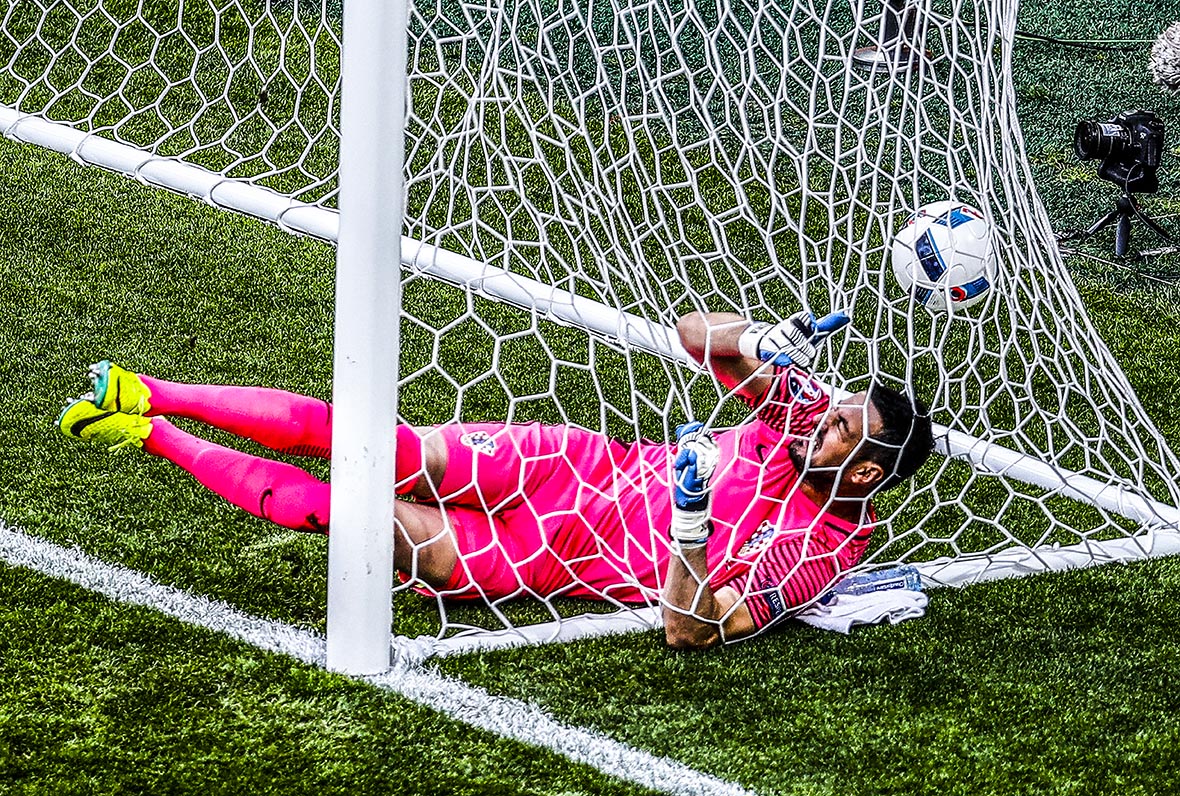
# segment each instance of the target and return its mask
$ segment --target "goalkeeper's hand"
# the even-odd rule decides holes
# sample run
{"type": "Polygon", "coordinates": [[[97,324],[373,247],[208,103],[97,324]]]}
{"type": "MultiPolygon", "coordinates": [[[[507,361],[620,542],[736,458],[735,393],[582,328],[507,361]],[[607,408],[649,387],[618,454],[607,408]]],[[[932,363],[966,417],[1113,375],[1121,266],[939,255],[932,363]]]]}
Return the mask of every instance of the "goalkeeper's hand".
{"type": "Polygon", "coordinates": [[[783,367],[791,365],[810,371],[815,363],[817,344],[833,332],[848,324],[851,319],[842,312],[836,312],[817,320],[813,314],[807,311],[801,311],[774,325],[761,322],[753,323],[742,332],[738,340],[739,351],[744,356],[783,367]]]}
{"type": "Polygon", "coordinates": [[[699,422],[692,422],[677,427],[677,454],[674,464],[673,504],[672,509],[671,536],[683,549],[703,546],[706,542],[712,530],[710,521],[711,491],[710,480],[719,461],[720,451],[712,434],[699,422]]]}

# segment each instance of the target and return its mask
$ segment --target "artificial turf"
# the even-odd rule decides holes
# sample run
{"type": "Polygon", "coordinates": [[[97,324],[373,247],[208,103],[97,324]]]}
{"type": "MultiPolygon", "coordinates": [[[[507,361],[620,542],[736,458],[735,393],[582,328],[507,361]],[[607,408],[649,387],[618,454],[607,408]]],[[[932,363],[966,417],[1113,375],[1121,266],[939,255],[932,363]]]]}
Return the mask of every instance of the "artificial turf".
{"type": "MultiPolygon", "coordinates": [[[[925,620],[838,636],[800,627],[703,655],[674,654],[656,633],[448,659],[431,665],[490,691],[539,703],[556,716],[768,794],[1163,794],[1180,790],[1180,638],[1173,608],[1180,596],[1180,562],[1161,560],[935,592],[925,620]]],[[[0,370],[5,388],[0,430],[8,444],[0,481],[0,517],[19,528],[264,616],[321,631],[324,627],[325,540],[282,532],[225,506],[169,466],[135,454],[111,456],[60,439],[51,424],[60,402],[85,388],[85,364],[106,357],[176,378],[279,386],[326,398],[330,395],[332,249],[9,142],[0,144],[0,370]]],[[[24,570],[0,566],[0,789],[20,794],[97,793],[634,793],[638,789],[554,755],[469,728],[397,697],[24,570]]],[[[1173,123],[1178,106],[1144,81],[1145,49],[1082,53],[1026,42],[1016,50],[1018,104],[1038,185],[1056,227],[1073,228],[1105,210],[1113,190],[1071,159],[1072,124],[1148,104],[1173,123]]],[[[1069,261],[1091,317],[1173,450],[1180,447],[1173,397],[1180,391],[1180,330],[1174,258],[1148,262],[1069,261]]],[[[1102,33],[1148,39],[1177,10],[1140,4],[1103,17],[1102,33]]],[[[1022,11],[1022,26],[1078,37],[1089,29],[1059,2],[1022,11]]],[[[1164,186],[1149,206],[1163,215],[1175,208],[1176,178],[1166,168],[1164,186]]],[[[1110,238],[1099,237],[1085,250],[1103,256],[1110,238]]]]}

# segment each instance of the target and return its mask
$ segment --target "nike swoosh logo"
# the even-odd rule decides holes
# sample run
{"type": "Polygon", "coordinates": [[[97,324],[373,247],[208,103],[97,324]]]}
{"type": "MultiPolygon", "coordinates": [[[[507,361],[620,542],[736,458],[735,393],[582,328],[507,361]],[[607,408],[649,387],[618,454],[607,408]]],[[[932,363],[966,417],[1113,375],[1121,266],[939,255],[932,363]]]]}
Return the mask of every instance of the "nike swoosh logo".
{"type": "Polygon", "coordinates": [[[263,490],[260,496],[259,503],[259,516],[265,519],[270,519],[266,509],[266,503],[267,499],[273,496],[273,491],[270,487],[263,490]]]}
{"type": "Polygon", "coordinates": [[[105,412],[105,413],[81,419],[72,424],[70,428],[70,433],[72,436],[81,437],[84,430],[91,425],[112,416],[116,412],[105,412]]]}

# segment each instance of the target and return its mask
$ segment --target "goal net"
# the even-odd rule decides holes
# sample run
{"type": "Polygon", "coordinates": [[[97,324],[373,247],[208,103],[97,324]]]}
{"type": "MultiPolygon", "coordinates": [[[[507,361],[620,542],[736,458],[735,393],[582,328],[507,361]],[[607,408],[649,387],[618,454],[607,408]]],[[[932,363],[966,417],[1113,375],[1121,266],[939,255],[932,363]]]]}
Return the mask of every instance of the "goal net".
{"type": "MultiPolygon", "coordinates": [[[[728,311],[776,321],[805,306],[818,314],[845,309],[853,324],[823,345],[818,375],[838,390],[862,390],[870,377],[922,396],[933,407],[941,453],[912,482],[877,499],[878,524],[861,569],[915,562],[930,583],[952,583],[1173,552],[1180,515],[1180,467],[1094,328],[1063,264],[1027,167],[1009,71],[1017,0],[925,0],[912,5],[902,26],[875,0],[766,3],[663,0],[508,0],[499,4],[420,0],[411,5],[399,402],[402,421],[418,425],[483,421],[565,423],[625,441],[673,439],[675,426],[691,417],[717,429],[745,422],[750,412],[685,355],[673,330],[678,317],[693,310],[728,311]],[[935,315],[915,305],[890,274],[887,248],[894,232],[917,205],[949,198],[979,207],[994,229],[999,265],[993,290],[982,305],[935,315]]],[[[330,241],[336,229],[341,0],[183,0],[176,5],[107,0],[21,0],[9,4],[0,27],[0,125],[6,135],[330,241]]],[[[588,624],[650,626],[659,589],[646,589],[648,609],[604,591],[585,601],[528,587],[471,603],[421,596],[409,582],[399,588],[399,632],[438,638],[431,651],[470,634],[505,631],[508,638],[560,637],[583,625],[566,617],[622,608],[622,617],[588,624]]],[[[663,540],[666,528],[642,531],[663,540]]]]}

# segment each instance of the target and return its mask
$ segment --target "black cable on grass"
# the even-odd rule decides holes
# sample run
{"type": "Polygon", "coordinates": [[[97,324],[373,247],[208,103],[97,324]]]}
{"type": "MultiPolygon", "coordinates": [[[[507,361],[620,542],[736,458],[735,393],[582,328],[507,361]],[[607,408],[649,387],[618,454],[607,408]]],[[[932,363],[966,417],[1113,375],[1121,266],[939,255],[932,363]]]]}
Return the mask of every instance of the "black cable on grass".
{"type": "Polygon", "coordinates": [[[1014,35],[1017,40],[1027,40],[1067,47],[1100,51],[1121,51],[1137,49],[1146,44],[1151,44],[1153,40],[1094,40],[1066,39],[1034,33],[1017,29],[1014,35]]]}
{"type": "Polygon", "coordinates": [[[1180,287],[1180,275],[1164,271],[1153,271],[1142,268],[1140,264],[1159,256],[1164,256],[1175,253],[1169,250],[1141,253],[1134,257],[1110,258],[1099,256],[1084,250],[1059,246],[1060,253],[1066,257],[1076,257],[1128,272],[1134,276],[1153,283],[1170,288],[1180,287]]]}

